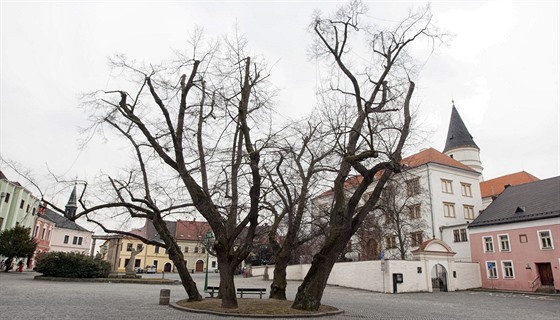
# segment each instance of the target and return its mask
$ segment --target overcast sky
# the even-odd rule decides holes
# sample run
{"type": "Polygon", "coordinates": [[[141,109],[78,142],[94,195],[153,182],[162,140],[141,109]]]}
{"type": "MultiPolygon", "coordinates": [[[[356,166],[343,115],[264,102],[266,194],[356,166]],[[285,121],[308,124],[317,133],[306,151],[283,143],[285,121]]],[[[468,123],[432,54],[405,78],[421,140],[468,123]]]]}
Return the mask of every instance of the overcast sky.
{"type": "MultiPolygon", "coordinates": [[[[237,27],[246,36],[253,51],[263,55],[273,66],[271,81],[281,90],[276,103],[284,115],[295,118],[309,111],[315,103],[316,61],[308,59],[307,51],[312,39],[307,30],[313,10],[331,11],[341,2],[309,1],[176,1],[172,2],[116,1],[2,1],[1,14],[0,156],[19,162],[39,175],[47,173],[47,166],[56,173],[82,178],[92,177],[101,170],[110,171],[123,154],[116,145],[94,138],[85,150],[78,151],[79,127],[87,125],[87,116],[79,107],[79,94],[100,89],[114,89],[115,80],[108,67],[107,57],[121,52],[132,58],[156,63],[172,56],[172,51],[184,49],[189,33],[196,26],[203,27],[208,37],[216,37],[237,27]]],[[[486,179],[524,170],[542,179],[559,175],[559,108],[560,10],[558,1],[533,1],[529,2],[433,2],[432,9],[437,25],[455,36],[448,47],[439,47],[420,70],[415,97],[426,138],[419,148],[433,147],[441,151],[444,147],[452,99],[479,148],[486,179]]],[[[375,24],[389,24],[403,19],[409,11],[426,3],[369,1],[368,19],[375,24]]],[[[17,180],[17,175],[2,167],[10,179],[17,180]]]]}

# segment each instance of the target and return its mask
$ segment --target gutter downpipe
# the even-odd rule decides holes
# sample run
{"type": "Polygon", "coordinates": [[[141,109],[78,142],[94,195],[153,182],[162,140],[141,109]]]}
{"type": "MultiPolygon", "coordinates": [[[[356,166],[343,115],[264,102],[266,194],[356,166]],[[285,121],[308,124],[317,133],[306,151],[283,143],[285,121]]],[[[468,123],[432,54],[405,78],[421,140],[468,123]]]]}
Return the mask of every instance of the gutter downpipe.
{"type": "Polygon", "coordinates": [[[433,205],[432,200],[431,183],[429,165],[429,163],[426,164],[427,169],[428,185],[429,196],[430,206],[431,224],[432,234],[432,238],[435,239],[435,226],[434,222],[433,205]]]}

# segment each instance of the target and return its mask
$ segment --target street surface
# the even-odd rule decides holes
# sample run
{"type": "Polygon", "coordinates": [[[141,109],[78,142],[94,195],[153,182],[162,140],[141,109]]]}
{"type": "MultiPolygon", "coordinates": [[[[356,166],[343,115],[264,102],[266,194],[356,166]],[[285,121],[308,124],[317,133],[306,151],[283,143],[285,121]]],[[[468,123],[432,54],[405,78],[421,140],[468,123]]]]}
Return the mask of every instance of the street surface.
{"type": "MultiPolygon", "coordinates": [[[[186,294],[181,285],[120,284],[108,283],[66,282],[34,280],[35,272],[7,273],[0,272],[0,319],[186,319],[241,319],[230,317],[221,317],[205,314],[187,313],[159,304],[159,289],[171,289],[171,302],[186,298],[186,294]]],[[[541,296],[517,294],[477,292],[421,293],[385,294],[331,286],[327,286],[322,303],[344,309],[346,313],[322,319],[472,319],[513,320],[521,319],[540,320],[558,319],[560,312],[560,296],[541,296]]],[[[236,285],[246,287],[270,287],[270,281],[264,281],[259,278],[245,278],[236,275],[236,285]]],[[[288,282],[288,299],[294,299],[299,282],[288,282]]],[[[201,291],[204,284],[204,273],[198,273],[192,275],[201,291]]],[[[219,275],[212,272],[209,276],[209,285],[219,285],[219,275]]],[[[165,278],[178,279],[178,274],[165,273],[165,278]]],[[[160,278],[161,274],[142,276],[160,278]]]]}

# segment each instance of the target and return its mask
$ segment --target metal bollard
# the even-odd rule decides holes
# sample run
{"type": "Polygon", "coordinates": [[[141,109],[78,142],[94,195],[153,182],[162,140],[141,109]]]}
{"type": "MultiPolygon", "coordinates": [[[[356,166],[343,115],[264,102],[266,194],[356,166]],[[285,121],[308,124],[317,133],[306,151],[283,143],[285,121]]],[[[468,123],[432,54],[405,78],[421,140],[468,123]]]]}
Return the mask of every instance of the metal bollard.
{"type": "Polygon", "coordinates": [[[161,289],[160,293],[160,297],[159,304],[162,305],[169,305],[170,297],[170,289],[161,289]]]}

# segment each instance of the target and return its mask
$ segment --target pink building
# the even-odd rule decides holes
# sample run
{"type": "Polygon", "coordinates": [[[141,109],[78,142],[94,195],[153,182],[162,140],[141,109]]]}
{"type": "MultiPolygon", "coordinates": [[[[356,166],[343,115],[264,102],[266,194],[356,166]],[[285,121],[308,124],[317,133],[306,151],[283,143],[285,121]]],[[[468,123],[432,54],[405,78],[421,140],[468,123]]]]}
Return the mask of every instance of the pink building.
{"type": "Polygon", "coordinates": [[[50,242],[55,225],[55,223],[49,220],[44,218],[40,213],[36,220],[32,233],[33,239],[35,239],[37,243],[37,247],[34,253],[32,258],[28,262],[28,268],[34,268],[36,260],[38,254],[50,251],[50,242]]]}
{"type": "Polygon", "coordinates": [[[560,292],[560,176],[521,185],[507,187],[469,226],[472,261],[479,262],[482,281],[482,287],[510,290],[560,292]]]}

